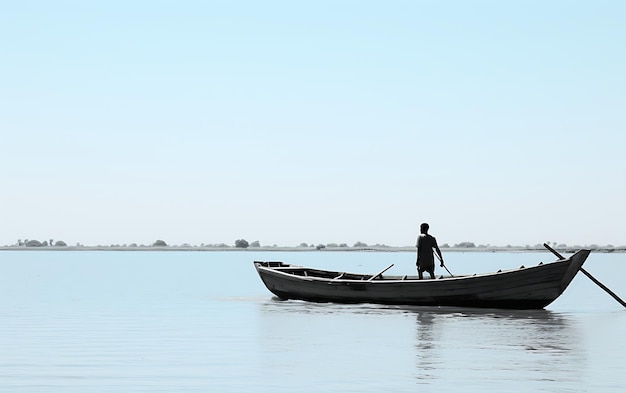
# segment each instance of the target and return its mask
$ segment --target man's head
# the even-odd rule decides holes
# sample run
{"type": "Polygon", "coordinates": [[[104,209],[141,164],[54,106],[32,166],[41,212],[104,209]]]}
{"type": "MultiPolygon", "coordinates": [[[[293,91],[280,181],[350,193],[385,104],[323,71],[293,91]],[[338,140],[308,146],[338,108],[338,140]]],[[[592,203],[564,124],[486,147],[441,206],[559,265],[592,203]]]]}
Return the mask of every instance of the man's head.
{"type": "Polygon", "coordinates": [[[428,233],[429,228],[429,224],[427,223],[422,223],[420,226],[420,231],[423,235],[424,234],[428,233]]]}

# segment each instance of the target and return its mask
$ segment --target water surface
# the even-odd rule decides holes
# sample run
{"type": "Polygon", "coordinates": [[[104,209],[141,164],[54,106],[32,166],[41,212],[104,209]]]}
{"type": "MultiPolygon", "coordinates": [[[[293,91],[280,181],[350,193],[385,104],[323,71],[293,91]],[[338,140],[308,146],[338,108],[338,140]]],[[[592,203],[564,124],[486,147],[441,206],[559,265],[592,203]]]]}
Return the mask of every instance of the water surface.
{"type": "MultiPolygon", "coordinates": [[[[413,253],[321,252],[96,252],[4,251],[0,253],[0,392],[201,392],[282,391],[399,392],[432,391],[442,392],[529,391],[562,392],[620,392],[626,390],[626,344],[622,337],[626,328],[626,310],[584,276],[578,275],[562,297],[543,311],[520,311],[362,305],[315,304],[296,301],[278,302],[263,285],[252,267],[252,260],[281,260],[292,263],[348,271],[374,273],[394,262],[389,274],[415,274],[413,253]]],[[[492,271],[554,260],[550,253],[471,253],[446,253],[447,267],[455,274],[492,271]]],[[[624,254],[592,254],[584,267],[610,288],[626,299],[624,254]]]]}

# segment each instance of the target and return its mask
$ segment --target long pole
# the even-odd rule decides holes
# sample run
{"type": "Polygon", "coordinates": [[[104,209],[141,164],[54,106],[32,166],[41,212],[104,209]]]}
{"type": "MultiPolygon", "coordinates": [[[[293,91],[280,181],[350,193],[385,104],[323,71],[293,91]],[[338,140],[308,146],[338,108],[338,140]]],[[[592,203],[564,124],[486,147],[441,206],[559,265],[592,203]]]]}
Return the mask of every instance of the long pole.
{"type": "MultiPolygon", "coordinates": [[[[623,306],[626,307],[626,303],[607,287],[595,278],[588,272],[583,268],[581,266],[579,270],[589,278],[597,285],[611,296],[623,306]]],[[[566,259],[562,255],[552,248],[546,243],[542,244],[556,256],[561,260],[566,259]]]]}
{"type": "Polygon", "coordinates": [[[600,282],[584,269],[581,266],[580,271],[593,281],[597,285],[604,290],[617,301],[623,306],[626,307],[626,303],[613,292],[600,282]]]}
{"type": "Polygon", "coordinates": [[[435,255],[440,262],[441,264],[450,275],[452,277],[454,277],[447,267],[445,265],[442,260],[436,252],[434,252],[435,255]]]}

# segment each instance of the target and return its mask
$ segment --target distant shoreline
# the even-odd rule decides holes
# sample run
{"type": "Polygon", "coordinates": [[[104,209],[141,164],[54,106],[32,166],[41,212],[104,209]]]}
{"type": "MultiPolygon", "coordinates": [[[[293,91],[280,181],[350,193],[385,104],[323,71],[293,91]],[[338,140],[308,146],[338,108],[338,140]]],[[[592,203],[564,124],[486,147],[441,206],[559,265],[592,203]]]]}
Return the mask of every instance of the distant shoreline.
{"type": "MultiPolygon", "coordinates": [[[[134,247],[112,246],[48,246],[36,247],[14,246],[1,246],[0,251],[66,251],[70,252],[77,251],[92,251],[131,252],[135,251],[170,252],[288,252],[409,252],[415,252],[415,247],[408,246],[402,247],[385,246],[381,247],[329,247],[319,250],[314,247],[286,247],[274,246],[239,248],[235,247],[177,246],[138,246],[134,247]]],[[[545,247],[511,247],[449,247],[441,248],[443,253],[450,252],[507,252],[511,253],[532,252],[546,252],[545,247]]],[[[626,247],[611,248],[607,247],[594,247],[591,251],[599,253],[626,253],[626,247]]],[[[559,252],[568,253],[573,253],[586,247],[567,247],[558,249],[559,252]]]]}

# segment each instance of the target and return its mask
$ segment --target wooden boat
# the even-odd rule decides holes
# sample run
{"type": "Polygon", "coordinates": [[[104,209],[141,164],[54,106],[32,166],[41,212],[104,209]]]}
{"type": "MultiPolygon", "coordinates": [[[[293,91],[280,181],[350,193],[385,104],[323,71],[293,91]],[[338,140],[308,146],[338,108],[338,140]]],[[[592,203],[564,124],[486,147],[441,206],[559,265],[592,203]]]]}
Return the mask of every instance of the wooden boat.
{"type": "Polygon", "coordinates": [[[281,262],[267,262],[255,261],[254,265],[266,287],[280,299],[294,299],[314,302],[367,303],[398,305],[443,306],[519,309],[542,309],[559,297],[571,282],[589,255],[590,250],[581,250],[566,258],[548,263],[511,270],[504,270],[492,273],[419,280],[415,277],[386,276],[382,274],[388,269],[373,275],[321,270],[292,265],[281,262]]]}

